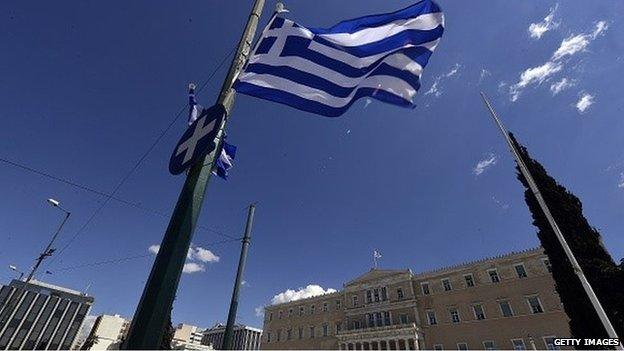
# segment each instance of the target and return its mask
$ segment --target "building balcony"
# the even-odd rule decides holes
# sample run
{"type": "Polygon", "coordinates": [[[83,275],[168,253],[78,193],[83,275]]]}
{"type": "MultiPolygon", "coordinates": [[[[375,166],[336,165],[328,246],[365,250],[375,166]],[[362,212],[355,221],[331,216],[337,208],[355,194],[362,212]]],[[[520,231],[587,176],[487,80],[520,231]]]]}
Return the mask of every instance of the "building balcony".
{"type": "Polygon", "coordinates": [[[336,335],[341,350],[417,350],[420,348],[421,330],[415,323],[409,323],[405,324],[399,324],[344,330],[340,331],[336,335]]]}

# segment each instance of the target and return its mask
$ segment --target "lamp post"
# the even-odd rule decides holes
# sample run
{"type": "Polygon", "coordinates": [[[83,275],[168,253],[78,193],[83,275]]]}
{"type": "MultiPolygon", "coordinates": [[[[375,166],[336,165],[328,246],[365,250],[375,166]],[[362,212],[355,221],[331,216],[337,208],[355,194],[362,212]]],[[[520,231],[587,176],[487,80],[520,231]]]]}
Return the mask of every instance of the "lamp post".
{"type": "Polygon", "coordinates": [[[43,260],[53,254],[55,250],[51,247],[62,229],[64,225],[67,221],[71,213],[62,207],[60,206],[60,202],[51,198],[47,200],[50,205],[59,209],[65,213],[65,216],[63,220],[50,241],[44,250],[39,256],[36,263],[28,276],[25,281],[27,282],[31,281],[33,277],[43,260]]]}

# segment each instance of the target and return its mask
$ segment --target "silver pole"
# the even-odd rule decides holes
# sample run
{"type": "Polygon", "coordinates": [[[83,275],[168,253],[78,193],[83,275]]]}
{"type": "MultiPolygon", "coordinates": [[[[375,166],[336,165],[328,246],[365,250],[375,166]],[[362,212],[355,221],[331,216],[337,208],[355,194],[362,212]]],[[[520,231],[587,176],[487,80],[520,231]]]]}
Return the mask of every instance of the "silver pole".
{"type": "MultiPolygon", "coordinates": [[[[482,91],[481,96],[491,115],[504,137],[511,151],[514,156],[522,174],[527,181],[532,192],[536,198],[550,225],[570,262],[575,273],[580,280],[583,287],[610,338],[619,338],[608,318],[593,289],[586,278],[582,270],[551,213],[548,207],[526,165],[510,139],[507,131],[501,122],[486,96],[482,91]]],[[[623,349],[621,343],[618,348],[623,349]]]]}

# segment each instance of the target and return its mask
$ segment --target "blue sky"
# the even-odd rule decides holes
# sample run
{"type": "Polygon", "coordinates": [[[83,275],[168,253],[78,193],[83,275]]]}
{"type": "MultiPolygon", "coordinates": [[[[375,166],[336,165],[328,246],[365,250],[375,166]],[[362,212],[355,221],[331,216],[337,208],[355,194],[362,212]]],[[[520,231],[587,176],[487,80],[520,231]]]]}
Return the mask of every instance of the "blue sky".
{"type": "MultiPolygon", "coordinates": [[[[486,91],[506,124],[556,179],[582,199],[589,222],[601,231],[606,245],[616,260],[624,256],[623,222],[624,190],[624,129],[621,73],[624,67],[621,20],[615,15],[624,12],[624,2],[585,2],[439,1],[446,14],[446,33],[423,74],[423,86],[416,98],[417,108],[410,110],[362,99],[340,118],[325,118],[246,96],[239,96],[228,128],[229,140],[238,146],[237,161],[229,181],[211,180],[199,224],[213,231],[200,229],[195,233],[193,261],[200,271],[183,275],[174,309],[174,321],[206,326],[225,320],[240,247],[236,242],[208,245],[217,242],[242,233],[248,203],[259,202],[238,321],[255,326],[263,325],[254,309],[270,302],[279,293],[313,284],[334,289],[372,267],[372,250],[382,252],[381,267],[420,271],[536,246],[538,242],[509,153],[480,100],[479,91],[486,91]]],[[[0,3],[0,156],[104,192],[111,192],[185,103],[187,83],[204,81],[237,41],[252,2],[146,1],[119,3],[88,1],[68,3],[11,1],[0,3]]],[[[58,257],[44,266],[55,273],[45,280],[76,289],[89,287],[96,300],[92,314],[117,313],[130,317],[134,311],[154,258],[150,256],[109,264],[70,268],[114,259],[149,254],[148,247],[160,243],[168,219],[112,200],[58,257]]],[[[44,202],[49,196],[59,200],[73,213],[56,247],[63,247],[104,201],[103,197],[0,163],[0,279],[4,284],[15,274],[6,267],[11,264],[27,270],[63,216],[44,202]]],[[[140,204],[142,208],[170,214],[184,177],[170,175],[166,169],[170,153],[186,124],[181,118],[116,194],[119,198],[140,204]]],[[[288,1],[289,17],[311,27],[328,26],[347,18],[391,11],[407,6],[412,1],[288,1]]],[[[225,72],[222,68],[197,97],[207,106],[215,100],[225,72]]],[[[268,2],[261,23],[265,23],[274,3],[268,2]]]]}

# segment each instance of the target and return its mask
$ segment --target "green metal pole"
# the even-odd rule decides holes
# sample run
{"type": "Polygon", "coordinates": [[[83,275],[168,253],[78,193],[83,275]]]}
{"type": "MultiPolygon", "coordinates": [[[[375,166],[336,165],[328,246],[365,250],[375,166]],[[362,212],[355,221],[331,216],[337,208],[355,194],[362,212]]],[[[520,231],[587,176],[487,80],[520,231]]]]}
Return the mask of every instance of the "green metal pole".
{"type": "MultiPolygon", "coordinates": [[[[191,167],[179,197],[151,271],[130,327],[127,340],[123,348],[135,350],[158,349],[170,314],[184,264],[203,201],[207,184],[210,178],[216,156],[214,150],[201,161],[191,167]]],[[[248,57],[253,39],[264,4],[265,0],[255,0],[255,2],[222,88],[217,103],[223,104],[229,117],[234,101],[235,93],[232,86],[248,57]]],[[[227,117],[223,122],[217,135],[217,147],[221,143],[227,117]]]]}
{"type": "Polygon", "coordinates": [[[243,274],[246,262],[247,254],[250,242],[250,238],[255,211],[255,204],[251,204],[249,207],[248,214],[244,236],[242,240],[242,247],[233,291],[231,301],[226,328],[224,334],[224,340],[221,350],[230,350],[234,349],[233,347],[234,327],[236,319],[238,304],[240,287],[242,282],[243,274]]]}

